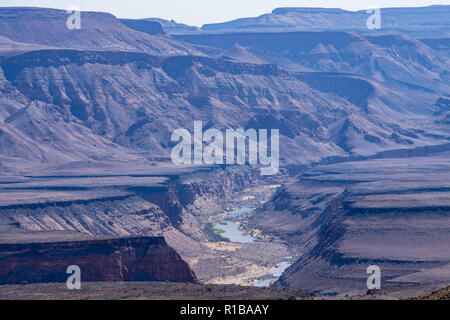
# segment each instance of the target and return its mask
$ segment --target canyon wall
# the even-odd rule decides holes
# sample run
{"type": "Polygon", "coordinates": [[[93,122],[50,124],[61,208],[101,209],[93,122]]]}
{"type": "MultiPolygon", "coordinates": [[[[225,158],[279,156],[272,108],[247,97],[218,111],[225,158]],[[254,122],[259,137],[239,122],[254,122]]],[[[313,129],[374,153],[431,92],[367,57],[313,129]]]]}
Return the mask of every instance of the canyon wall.
{"type": "Polygon", "coordinates": [[[162,237],[136,237],[132,238],[119,238],[99,240],[38,243],[8,243],[0,244],[0,284],[12,284],[26,281],[31,283],[54,282],[66,282],[69,275],[65,273],[69,265],[78,265],[81,270],[81,280],[89,282],[106,281],[156,281],[197,282],[196,278],[193,272],[175,251],[169,246],[162,237]]]}
{"type": "Polygon", "coordinates": [[[59,281],[66,279],[65,268],[72,264],[79,265],[84,270],[83,277],[84,281],[132,281],[143,280],[192,281],[196,278],[187,263],[204,250],[201,244],[205,237],[202,231],[208,214],[219,210],[229,194],[258,181],[258,171],[243,167],[217,168],[208,167],[194,170],[174,170],[162,178],[149,174],[114,177],[80,177],[28,178],[22,183],[0,184],[0,283],[40,282],[59,281]],[[146,238],[136,238],[114,239],[118,237],[131,237],[142,236],[146,238]],[[113,240],[98,240],[99,237],[113,237],[113,240]]]}
{"type": "Polygon", "coordinates": [[[445,285],[450,281],[450,257],[448,247],[450,240],[450,206],[448,158],[445,154],[426,157],[366,160],[319,166],[306,171],[281,188],[271,201],[255,214],[249,222],[250,226],[283,239],[297,248],[299,259],[287,269],[275,284],[277,286],[299,288],[315,293],[324,294],[367,293],[367,268],[373,264],[381,269],[381,287],[430,284],[445,285]]]}

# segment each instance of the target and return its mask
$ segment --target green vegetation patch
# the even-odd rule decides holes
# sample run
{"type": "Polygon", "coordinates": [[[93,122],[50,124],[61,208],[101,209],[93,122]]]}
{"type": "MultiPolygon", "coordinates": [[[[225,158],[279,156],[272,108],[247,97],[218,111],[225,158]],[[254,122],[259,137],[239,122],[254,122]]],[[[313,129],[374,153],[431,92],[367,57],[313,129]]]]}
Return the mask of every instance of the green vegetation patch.
{"type": "Polygon", "coordinates": [[[204,228],[204,230],[203,230],[209,241],[214,242],[229,242],[230,240],[222,236],[221,234],[225,232],[225,231],[215,228],[213,223],[207,223],[204,228]]]}

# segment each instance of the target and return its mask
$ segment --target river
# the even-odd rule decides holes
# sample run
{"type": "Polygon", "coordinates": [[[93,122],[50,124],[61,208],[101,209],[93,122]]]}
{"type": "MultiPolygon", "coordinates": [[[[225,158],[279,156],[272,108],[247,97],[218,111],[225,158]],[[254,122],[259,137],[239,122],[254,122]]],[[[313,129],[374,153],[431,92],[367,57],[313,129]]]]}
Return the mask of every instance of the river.
{"type": "MultiPolygon", "coordinates": [[[[229,240],[234,243],[251,243],[257,240],[256,239],[239,228],[239,222],[244,214],[250,213],[254,208],[250,206],[248,207],[243,207],[232,211],[227,214],[225,220],[221,222],[214,225],[215,228],[222,231],[221,236],[229,240]]],[[[268,287],[281,276],[284,271],[292,264],[290,261],[293,257],[287,256],[285,259],[277,264],[269,270],[268,275],[270,278],[259,281],[253,286],[260,287],[268,287]]]]}

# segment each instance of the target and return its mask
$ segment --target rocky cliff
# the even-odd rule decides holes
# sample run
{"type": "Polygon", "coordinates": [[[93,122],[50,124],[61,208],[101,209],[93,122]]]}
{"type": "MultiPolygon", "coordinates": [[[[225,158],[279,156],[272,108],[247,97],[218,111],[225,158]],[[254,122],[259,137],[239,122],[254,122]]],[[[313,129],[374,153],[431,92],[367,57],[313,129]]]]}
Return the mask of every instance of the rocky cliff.
{"type": "Polygon", "coordinates": [[[26,168],[82,161],[101,161],[148,164],[152,161],[168,161],[173,144],[170,138],[174,129],[183,128],[192,131],[194,120],[202,120],[205,129],[214,128],[222,131],[229,128],[280,129],[280,165],[301,165],[329,157],[373,154],[379,151],[443,143],[447,137],[445,123],[436,126],[434,113],[439,109],[433,103],[448,90],[448,60],[444,51],[437,52],[423,42],[403,36],[391,35],[363,35],[341,32],[240,33],[171,37],[163,34],[151,35],[128,28],[112,15],[97,13],[82,13],[83,29],[74,31],[64,28],[66,11],[41,9],[0,8],[0,43],[18,42],[44,46],[46,50],[36,50],[22,54],[10,52],[0,59],[0,103],[6,107],[0,112],[0,146],[1,166],[15,172],[20,162],[26,168]],[[335,76],[329,72],[348,73],[353,75],[335,76]],[[301,75],[293,72],[309,71],[301,75]]]}
{"type": "Polygon", "coordinates": [[[441,284],[450,282],[449,271],[450,214],[449,171],[448,155],[444,154],[426,157],[370,160],[318,166],[303,173],[293,182],[284,186],[264,208],[255,214],[250,222],[252,226],[283,239],[298,247],[299,258],[277,281],[276,285],[300,288],[313,292],[331,294],[367,291],[367,266],[376,265],[381,268],[382,288],[402,284],[441,284]]]}
{"type": "Polygon", "coordinates": [[[121,236],[140,235],[138,236],[160,235],[168,228],[183,229],[187,224],[202,220],[204,215],[220,209],[227,195],[233,191],[242,189],[258,181],[258,170],[235,166],[223,169],[211,167],[193,169],[173,169],[164,176],[156,177],[156,173],[163,174],[157,167],[140,175],[92,177],[67,176],[63,178],[59,177],[41,177],[28,178],[22,183],[9,184],[0,182],[0,225],[16,225],[22,229],[36,231],[63,230],[79,232],[92,235],[121,236]]]}
{"type": "Polygon", "coordinates": [[[201,31],[214,33],[239,32],[254,31],[261,32],[268,31],[285,32],[303,30],[340,30],[362,32],[402,33],[415,36],[431,37],[440,36],[446,36],[450,35],[448,14],[450,11],[450,6],[437,6],[410,8],[381,8],[382,22],[382,30],[368,30],[366,22],[373,12],[362,10],[356,12],[330,8],[297,8],[293,7],[282,8],[278,8],[269,13],[256,17],[238,19],[222,23],[207,24],[202,27],[201,31]]]}
{"type": "Polygon", "coordinates": [[[70,15],[64,10],[23,7],[11,7],[7,8],[0,8],[0,35],[17,42],[31,44],[42,44],[51,47],[101,50],[140,51],[164,55],[185,54],[198,54],[197,50],[176,41],[162,34],[154,35],[130,29],[118,19],[111,14],[98,12],[81,12],[81,29],[72,30],[67,28],[66,21],[70,15]]]}
{"type": "Polygon", "coordinates": [[[66,272],[67,266],[76,265],[81,268],[81,280],[86,282],[109,281],[157,281],[196,282],[196,278],[193,272],[175,251],[169,246],[162,237],[135,237],[133,238],[120,238],[100,240],[40,243],[20,243],[0,244],[0,284],[6,284],[19,283],[23,281],[32,282],[65,282],[68,276],[66,272]]]}

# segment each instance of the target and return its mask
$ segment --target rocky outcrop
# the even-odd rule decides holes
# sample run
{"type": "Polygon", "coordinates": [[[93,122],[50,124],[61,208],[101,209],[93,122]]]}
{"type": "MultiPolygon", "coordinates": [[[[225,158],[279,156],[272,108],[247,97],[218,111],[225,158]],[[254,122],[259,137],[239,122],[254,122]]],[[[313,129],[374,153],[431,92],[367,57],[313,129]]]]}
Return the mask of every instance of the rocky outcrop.
{"type": "Polygon", "coordinates": [[[240,167],[223,169],[211,167],[188,172],[181,170],[172,172],[167,178],[143,177],[125,177],[117,178],[117,182],[120,186],[107,184],[112,180],[94,177],[55,179],[48,181],[36,177],[31,184],[16,184],[17,190],[10,190],[8,184],[0,184],[0,211],[2,219],[9,224],[17,224],[21,229],[33,231],[71,231],[100,236],[159,236],[169,227],[180,229],[188,220],[192,220],[191,213],[200,216],[205,213],[210,213],[220,209],[227,195],[233,191],[242,189],[258,181],[259,171],[240,167]]]}
{"type": "Polygon", "coordinates": [[[230,128],[280,129],[280,166],[306,164],[330,157],[372,154],[384,150],[441,144],[446,136],[440,127],[430,133],[427,125],[417,122],[417,117],[411,115],[411,121],[405,121],[405,116],[414,113],[435,112],[437,107],[429,104],[440,91],[448,92],[446,77],[448,68],[445,57],[420,42],[401,37],[371,37],[339,32],[310,33],[300,32],[281,34],[275,33],[235,34],[180,37],[187,42],[218,47],[198,52],[197,47],[164,35],[151,35],[131,30],[110,15],[100,15],[93,22],[94,14],[85,13],[83,28],[75,33],[69,30],[53,35],[54,28],[67,13],[58,11],[2,9],[0,13],[9,26],[2,36],[15,41],[26,41],[54,47],[1,58],[0,65],[5,77],[0,79],[1,94],[15,89],[25,103],[12,103],[0,128],[0,154],[9,162],[3,165],[14,166],[13,156],[37,164],[58,164],[73,161],[110,161],[110,155],[143,163],[149,161],[168,161],[173,143],[170,138],[174,129],[185,128],[191,132],[194,120],[202,120],[205,128],[224,130],[230,128]],[[353,72],[352,76],[297,76],[286,71],[353,72]],[[140,36],[138,49],[125,49],[140,36]],[[124,47],[111,45],[119,34],[124,47]],[[412,96],[418,86],[428,88],[425,96],[421,90],[412,96]],[[151,37],[152,51],[140,47],[150,43],[147,37],[151,37]],[[179,46],[179,50],[166,48],[166,42],[179,46]],[[41,14],[51,18],[46,22],[35,17],[41,14]],[[31,34],[23,31],[24,26],[37,31],[31,34]],[[105,30],[101,37],[94,23],[105,30]],[[383,82],[396,83],[398,87],[386,86],[383,82]],[[248,55],[257,57],[255,65],[248,55]],[[189,54],[180,49],[190,47],[189,54]],[[95,44],[88,45],[95,35],[95,44]],[[427,128],[417,133],[417,127],[427,128]]]}
{"type": "Polygon", "coordinates": [[[165,214],[169,219],[171,224],[175,227],[179,227],[182,221],[182,212],[183,208],[180,204],[173,186],[173,181],[169,185],[160,187],[133,187],[129,189],[136,192],[139,196],[148,201],[157,205],[165,214]]]}
{"type": "Polygon", "coordinates": [[[163,34],[147,34],[133,30],[125,25],[112,14],[97,12],[80,12],[81,28],[74,30],[67,28],[67,19],[71,16],[64,10],[23,7],[15,7],[11,8],[0,8],[0,35],[18,42],[44,45],[50,47],[103,50],[138,51],[166,55],[193,53],[199,53],[194,48],[175,41],[163,34]]]}
{"type": "Polygon", "coordinates": [[[159,22],[155,21],[142,20],[126,19],[120,19],[120,22],[132,29],[137,31],[142,32],[153,35],[162,34],[166,33],[165,32],[162,26],[159,22]]]}
{"type": "Polygon", "coordinates": [[[435,155],[427,157],[367,160],[320,166],[308,170],[299,176],[298,180],[282,187],[271,201],[253,215],[249,222],[251,227],[258,229],[265,233],[271,233],[297,247],[299,259],[289,267],[277,281],[276,286],[299,288],[321,294],[334,294],[367,291],[367,268],[372,265],[380,266],[382,287],[408,283],[423,284],[446,284],[450,279],[449,275],[450,205],[448,157],[435,155]]]}
{"type": "MultiPolygon", "coordinates": [[[[27,243],[31,241],[54,243],[57,248],[61,233],[64,241],[73,241],[73,233],[82,236],[82,240],[101,237],[163,236],[166,241],[184,260],[189,262],[204,250],[199,244],[206,238],[202,231],[209,214],[221,209],[229,194],[234,191],[242,189],[258,181],[259,170],[237,166],[228,168],[206,167],[198,169],[173,170],[164,177],[148,174],[141,176],[102,177],[56,177],[52,179],[36,177],[29,182],[15,184],[12,191],[9,184],[0,184],[0,242],[14,242],[27,243]]],[[[7,260],[6,264],[14,264],[26,259],[25,270],[29,269],[28,265],[38,264],[46,261],[37,262],[22,253],[17,260],[7,260]]],[[[8,278],[22,279],[26,272],[20,266],[9,270],[8,278]]],[[[108,242],[94,244],[101,251],[106,250],[110,253],[100,259],[107,260],[112,258],[108,242]]],[[[40,267],[31,281],[42,281],[47,277],[40,267]],[[39,279],[38,274],[44,274],[39,279]]],[[[166,254],[166,250],[153,250],[154,259],[158,260],[166,254]]],[[[112,272],[106,270],[108,276],[117,277],[116,266],[112,272]]],[[[145,266],[146,261],[137,261],[132,265],[138,265],[145,266]]],[[[170,281],[174,279],[163,274],[162,279],[170,281]]],[[[121,280],[134,280],[136,276],[125,277],[121,280]]],[[[114,259],[124,260],[114,252],[114,259]]]]}
{"type": "MultiPolygon", "coordinates": [[[[366,22],[372,13],[369,13],[365,10],[355,11],[348,11],[340,9],[328,8],[297,8],[288,7],[284,8],[276,8],[272,12],[255,17],[238,19],[221,23],[205,24],[200,30],[204,32],[216,33],[245,32],[253,31],[260,32],[268,31],[283,32],[289,32],[299,30],[305,31],[330,30],[339,30],[367,32],[366,22]]],[[[407,8],[382,8],[382,23],[383,33],[393,32],[407,34],[416,37],[447,37],[449,34],[448,21],[448,14],[450,11],[450,6],[428,6],[430,7],[407,8]]]]}
{"type": "Polygon", "coordinates": [[[24,229],[36,231],[59,230],[74,231],[92,235],[114,236],[143,235],[150,236],[161,235],[161,231],[170,225],[169,219],[158,206],[139,197],[130,195],[129,196],[103,197],[88,200],[56,201],[5,206],[0,206],[0,211],[3,217],[10,219],[24,229]]]}
{"type": "Polygon", "coordinates": [[[66,282],[68,275],[66,271],[68,266],[73,265],[79,266],[81,270],[81,281],[91,282],[104,281],[161,281],[184,282],[196,282],[196,276],[186,263],[182,259],[165,241],[163,237],[136,237],[134,238],[118,238],[102,240],[41,243],[16,243],[0,244],[0,284],[12,284],[26,281],[31,283],[54,282],[66,282]]]}

